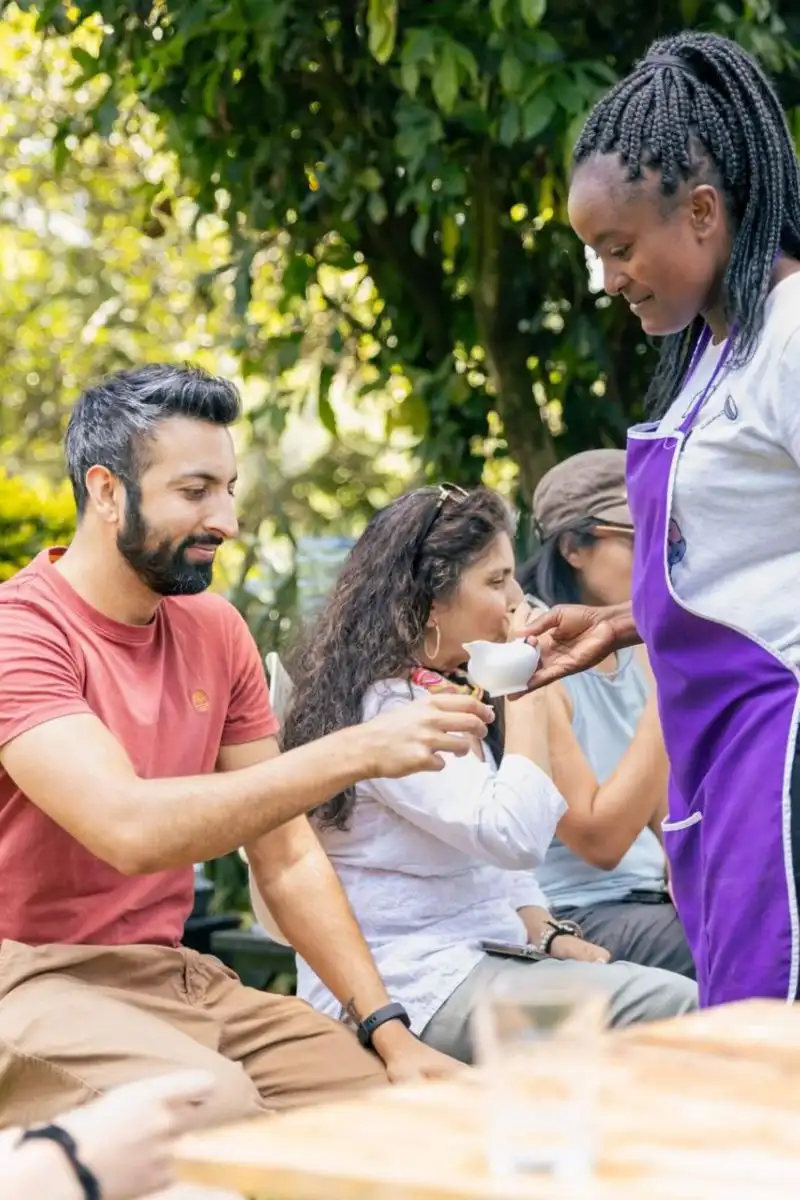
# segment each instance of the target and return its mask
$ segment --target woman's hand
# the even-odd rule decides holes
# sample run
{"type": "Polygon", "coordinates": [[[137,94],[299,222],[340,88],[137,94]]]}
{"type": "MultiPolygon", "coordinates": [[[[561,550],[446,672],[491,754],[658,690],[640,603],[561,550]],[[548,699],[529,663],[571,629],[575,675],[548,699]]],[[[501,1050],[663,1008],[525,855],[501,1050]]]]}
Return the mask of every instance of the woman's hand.
{"type": "Polygon", "coordinates": [[[562,934],[555,938],[551,944],[550,957],[564,961],[568,960],[598,963],[608,963],[610,959],[610,953],[607,949],[572,935],[562,934]]]}
{"type": "MultiPolygon", "coordinates": [[[[519,641],[520,637],[545,610],[534,608],[527,599],[523,599],[512,614],[507,638],[508,642],[519,641]]],[[[546,720],[549,704],[546,692],[529,690],[505,698],[516,705],[521,703],[529,712],[537,714],[540,719],[546,720]]]]}
{"type": "Polygon", "coordinates": [[[522,599],[512,613],[510,619],[507,641],[511,642],[519,640],[521,632],[528,629],[534,621],[543,614],[543,610],[535,609],[526,599],[522,599]]]}
{"type": "Polygon", "coordinates": [[[517,631],[540,650],[540,663],[528,686],[532,691],[564,677],[590,668],[621,647],[639,642],[629,605],[596,608],[580,605],[556,606],[517,631]]]}
{"type": "Polygon", "coordinates": [[[389,1022],[376,1031],[374,1042],[375,1048],[385,1063],[388,1078],[391,1083],[400,1084],[430,1080],[443,1079],[464,1072],[467,1068],[458,1061],[428,1045],[417,1038],[397,1022],[389,1022]],[[379,1034],[384,1034],[387,1040],[380,1040],[379,1034]]]}

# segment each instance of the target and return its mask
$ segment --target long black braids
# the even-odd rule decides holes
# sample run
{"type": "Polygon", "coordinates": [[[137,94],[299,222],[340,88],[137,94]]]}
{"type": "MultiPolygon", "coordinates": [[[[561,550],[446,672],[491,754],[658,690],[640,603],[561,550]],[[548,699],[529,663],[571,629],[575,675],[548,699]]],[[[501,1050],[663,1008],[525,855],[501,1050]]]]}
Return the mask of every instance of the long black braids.
{"type": "MultiPolygon", "coordinates": [[[[682,181],[708,182],[717,187],[724,195],[734,236],[732,250],[723,281],[723,295],[727,322],[734,332],[729,365],[739,367],[750,358],[760,332],[775,259],[780,251],[800,259],[800,179],[793,141],[777,95],[756,61],[734,42],[717,35],[687,32],[657,40],[631,73],[597,103],[580,134],[573,153],[576,168],[595,154],[618,153],[628,169],[629,180],[640,178],[645,167],[659,170],[663,196],[673,196],[682,181]]],[[[688,330],[664,338],[659,364],[647,397],[648,408],[659,415],[677,395],[704,323],[699,316],[688,330]]]]}

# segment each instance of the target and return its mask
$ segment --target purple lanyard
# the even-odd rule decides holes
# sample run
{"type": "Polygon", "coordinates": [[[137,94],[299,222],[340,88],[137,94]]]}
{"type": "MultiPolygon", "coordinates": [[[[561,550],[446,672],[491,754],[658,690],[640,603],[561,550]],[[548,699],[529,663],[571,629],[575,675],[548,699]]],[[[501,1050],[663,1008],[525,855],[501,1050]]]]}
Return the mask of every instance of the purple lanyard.
{"type": "MultiPolygon", "coordinates": [[[[679,433],[686,433],[690,431],[695,419],[713,390],[715,384],[727,361],[732,345],[732,333],[726,340],[725,345],[712,374],[707,384],[688,411],[679,427],[679,433]]],[[[701,333],[692,355],[683,386],[687,386],[711,340],[711,329],[706,325],[701,333]]]]}

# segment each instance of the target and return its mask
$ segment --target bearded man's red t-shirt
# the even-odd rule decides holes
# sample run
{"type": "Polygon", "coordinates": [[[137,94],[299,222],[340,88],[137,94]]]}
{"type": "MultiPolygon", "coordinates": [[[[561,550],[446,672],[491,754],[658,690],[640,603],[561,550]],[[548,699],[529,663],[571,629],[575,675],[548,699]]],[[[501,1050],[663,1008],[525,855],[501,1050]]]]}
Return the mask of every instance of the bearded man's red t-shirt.
{"type": "MultiPolygon", "coordinates": [[[[243,619],[225,599],[212,593],[163,599],[151,624],[136,627],[111,620],[83,601],[52,563],[62,551],[44,551],[28,567],[0,586],[0,748],[35,726],[72,714],[94,713],[123,745],[141,779],[192,776],[213,773],[221,747],[245,743],[276,734],[279,725],[270,707],[266,678],[260,656],[243,619]]],[[[28,800],[0,766],[0,937],[35,945],[54,943],[115,945],[156,943],[177,946],[193,904],[193,869],[189,866],[144,876],[126,877],[96,857],[28,800]]]]}

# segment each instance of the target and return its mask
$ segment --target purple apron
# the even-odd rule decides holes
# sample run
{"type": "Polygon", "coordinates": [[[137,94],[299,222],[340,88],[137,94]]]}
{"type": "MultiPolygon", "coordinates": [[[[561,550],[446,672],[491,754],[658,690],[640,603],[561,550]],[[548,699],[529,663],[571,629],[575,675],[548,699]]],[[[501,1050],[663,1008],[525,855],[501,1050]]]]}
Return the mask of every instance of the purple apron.
{"type": "MultiPolygon", "coordinates": [[[[675,432],[663,436],[653,424],[629,430],[627,463],[628,493],[635,529],[632,602],[637,628],[647,648],[657,684],[660,715],[671,769],[668,816],[662,827],[675,901],[696,963],[701,1005],[705,1006],[754,997],[797,999],[800,958],[798,895],[800,888],[800,760],[794,761],[799,710],[800,674],[773,649],[744,631],[695,614],[675,595],[670,578],[670,522],[674,482],[683,446],[723,364],[724,354],[711,380],[675,432]]],[[[690,375],[708,342],[702,338],[690,368],[690,375]]]]}

